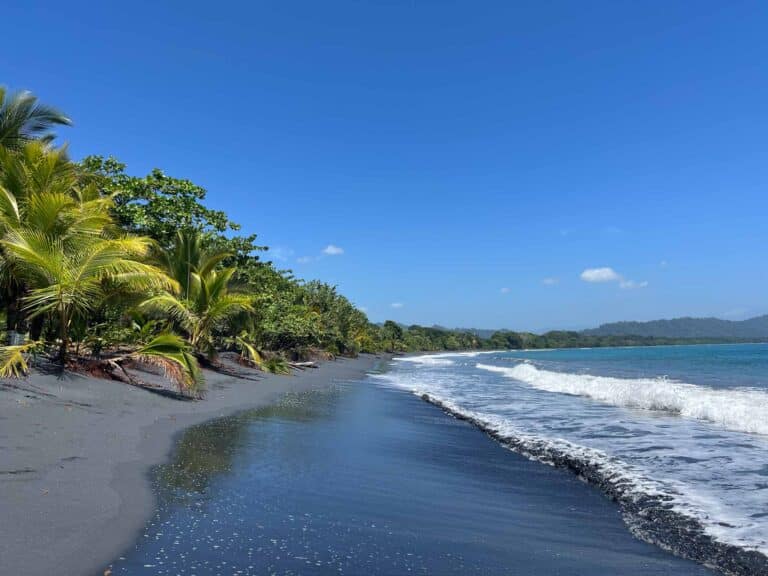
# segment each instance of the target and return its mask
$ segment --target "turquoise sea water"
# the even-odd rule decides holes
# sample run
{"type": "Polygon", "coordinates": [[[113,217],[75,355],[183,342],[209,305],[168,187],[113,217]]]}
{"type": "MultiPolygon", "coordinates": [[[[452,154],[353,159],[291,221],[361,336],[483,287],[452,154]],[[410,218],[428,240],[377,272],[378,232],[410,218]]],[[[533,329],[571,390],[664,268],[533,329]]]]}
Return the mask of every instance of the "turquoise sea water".
{"type": "MultiPolygon", "coordinates": [[[[384,383],[437,399],[455,412],[473,418],[531,457],[546,461],[563,457],[567,462],[583,462],[596,472],[604,489],[629,501],[654,504],[653,515],[668,510],[695,524],[710,541],[761,554],[768,552],[768,345],[763,344],[529,351],[429,355],[398,359],[393,370],[379,378],[384,383]]],[[[650,522],[640,505],[633,506],[626,520],[637,533],[648,535],[650,522]]],[[[667,541],[655,521],[651,539],[675,548],[680,542],[667,541]]],[[[670,530],[681,532],[679,526],[669,526],[670,530]]]]}

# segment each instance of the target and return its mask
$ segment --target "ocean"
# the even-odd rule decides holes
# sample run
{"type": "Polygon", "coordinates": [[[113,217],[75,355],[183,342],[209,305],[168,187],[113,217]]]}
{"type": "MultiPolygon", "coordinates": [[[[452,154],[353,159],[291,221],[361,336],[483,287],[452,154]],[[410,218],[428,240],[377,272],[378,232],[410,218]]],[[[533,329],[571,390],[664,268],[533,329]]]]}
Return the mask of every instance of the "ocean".
{"type": "Polygon", "coordinates": [[[398,358],[392,371],[377,377],[385,384],[424,396],[460,418],[466,418],[511,449],[530,458],[564,468],[589,481],[619,503],[627,526],[635,535],[681,555],[734,574],[766,574],[768,546],[768,344],[744,344],[520,351],[429,355],[398,358]]]}

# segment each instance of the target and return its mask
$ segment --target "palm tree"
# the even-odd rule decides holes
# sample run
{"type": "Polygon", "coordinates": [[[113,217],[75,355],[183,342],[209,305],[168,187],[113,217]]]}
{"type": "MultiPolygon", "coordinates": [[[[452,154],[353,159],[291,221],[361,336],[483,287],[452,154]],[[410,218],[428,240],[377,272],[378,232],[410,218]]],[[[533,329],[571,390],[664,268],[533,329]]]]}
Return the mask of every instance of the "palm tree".
{"type": "Polygon", "coordinates": [[[33,227],[23,226],[6,233],[0,240],[8,264],[15,276],[24,280],[29,289],[22,298],[23,308],[32,317],[49,314],[57,321],[60,343],[59,360],[66,363],[69,345],[69,328],[76,316],[86,316],[97,308],[113,292],[139,293],[171,288],[175,283],[159,269],[138,260],[148,254],[150,242],[146,239],[126,236],[113,238],[106,234],[84,234],[79,230],[72,230],[65,236],[50,236],[33,227]]]}
{"type": "Polygon", "coordinates": [[[174,244],[170,250],[159,250],[156,255],[159,266],[165,270],[168,275],[179,283],[180,287],[179,295],[183,298],[189,299],[195,283],[202,277],[209,275],[223,260],[230,256],[229,252],[207,249],[204,245],[204,238],[201,233],[191,230],[181,230],[177,232],[174,244]]]}
{"type": "MultiPolygon", "coordinates": [[[[61,234],[72,222],[65,222],[61,217],[65,206],[73,206],[77,198],[73,193],[78,184],[77,174],[68,160],[65,149],[53,149],[40,142],[29,142],[19,150],[13,151],[0,146],[0,238],[9,231],[23,226],[34,227],[47,234],[61,234]]],[[[0,298],[6,309],[6,322],[9,341],[13,343],[16,334],[24,333],[27,329],[27,316],[22,309],[21,297],[26,291],[23,279],[13,274],[0,248],[0,298]]],[[[36,322],[38,329],[33,332],[39,332],[40,322],[36,322]]],[[[34,333],[33,338],[39,337],[34,333]]]]}
{"type": "MultiPolygon", "coordinates": [[[[110,215],[113,199],[101,196],[94,186],[82,184],[65,151],[52,149],[39,142],[29,142],[16,152],[0,148],[0,272],[11,301],[30,319],[48,319],[59,335],[59,360],[66,366],[72,324],[90,317],[110,297],[178,290],[179,285],[159,268],[145,262],[155,245],[150,239],[123,234],[115,225],[110,215]]],[[[166,372],[183,387],[191,388],[190,382],[200,383],[199,370],[190,364],[187,344],[170,336],[146,344],[130,356],[157,364],[166,363],[166,372]]],[[[17,376],[27,371],[25,356],[32,346],[24,345],[0,349],[0,375],[17,376]]]]}
{"type": "Polygon", "coordinates": [[[185,336],[190,345],[197,354],[212,359],[216,354],[216,332],[227,327],[232,319],[244,312],[252,312],[252,298],[243,294],[231,293],[229,289],[232,277],[236,270],[234,267],[217,269],[222,260],[230,255],[226,252],[204,248],[204,235],[194,229],[179,232],[171,249],[158,255],[158,263],[178,285],[178,289],[166,291],[149,298],[138,307],[140,311],[162,316],[170,319],[185,336]]]}
{"type": "Polygon", "coordinates": [[[187,298],[178,292],[167,291],[146,300],[140,306],[140,310],[161,315],[170,319],[185,335],[190,345],[198,355],[203,355],[210,359],[216,356],[216,343],[215,338],[217,330],[224,329],[233,318],[243,312],[252,312],[251,298],[246,295],[230,293],[228,286],[235,269],[229,268],[218,271],[212,269],[204,277],[192,272],[187,298]]]}
{"type": "Polygon", "coordinates": [[[68,126],[72,124],[71,120],[55,108],[39,103],[37,97],[27,91],[22,91],[9,95],[6,88],[0,86],[0,147],[16,150],[20,149],[31,140],[40,139],[47,143],[51,142],[55,136],[50,130],[57,125],[63,125],[68,126]]]}

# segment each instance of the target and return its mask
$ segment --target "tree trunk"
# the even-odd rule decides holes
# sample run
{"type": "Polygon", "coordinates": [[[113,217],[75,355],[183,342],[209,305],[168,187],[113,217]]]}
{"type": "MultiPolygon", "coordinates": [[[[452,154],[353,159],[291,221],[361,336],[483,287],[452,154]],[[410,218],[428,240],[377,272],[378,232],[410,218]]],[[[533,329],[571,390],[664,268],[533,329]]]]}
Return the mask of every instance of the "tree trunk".
{"type": "Polygon", "coordinates": [[[62,366],[66,366],[68,347],[69,342],[68,339],[68,320],[66,310],[62,305],[60,312],[60,320],[61,324],[60,328],[61,346],[59,355],[62,366]]]}

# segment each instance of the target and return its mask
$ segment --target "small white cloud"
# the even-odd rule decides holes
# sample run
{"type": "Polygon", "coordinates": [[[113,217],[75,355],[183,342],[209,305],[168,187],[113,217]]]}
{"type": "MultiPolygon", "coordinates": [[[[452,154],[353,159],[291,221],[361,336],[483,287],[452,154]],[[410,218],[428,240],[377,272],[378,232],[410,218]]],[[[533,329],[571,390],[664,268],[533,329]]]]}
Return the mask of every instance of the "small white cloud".
{"type": "Polygon", "coordinates": [[[324,248],[322,252],[326,255],[330,256],[334,256],[344,254],[344,249],[338,246],[330,244],[324,248]]]}
{"type": "Polygon", "coordinates": [[[297,258],[297,262],[300,264],[305,264],[310,262],[313,261],[313,258],[309,256],[303,256],[297,258]]]}
{"type": "Polygon", "coordinates": [[[362,312],[367,314],[368,310],[368,308],[364,306],[358,306],[357,309],[362,312]]]}
{"type": "Polygon", "coordinates": [[[547,277],[542,280],[542,284],[549,286],[555,285],[559,283],[559,278],[555,277],[547,277]]]}
{"type": "Polygon", "coordinates": [[[626,279],[620,274],[610,267],[595,268],[586,269],[581,273],[580,278],[584,281],[592,283],[598,283],[617,282],[620,288],[625,289],[643,288],[649,285],[647,281],[638,282],[633,280],[626,279]]]}
{"type": "Polygon", "coordinates": [[[637,282],[630,280],[621,280],[619,286],[623,289],[627,289],[644,288],[648,286],[648,281],[637,282]]]}
{"type": "Polygon", "coordinates": [[[594,283],[598,283],[620,281],[623,279],[616,271],[609,267],[602,267],[600,268],[590,268],[586,269],[581,273],[580,278],[584,281],[594,283]]]}
{"type": "Polygon", "coordinates": [[[510,293],[511,289],[508,287],[503,287],[500,289],[500,293],[505,294],[506,294],[510,293]]]}
{"type": "Polygon", "coordinates": [[[400,302],[394,302],[390,304],[390,307],[394,309],[400,309],[404,307],[404,304],[400,302]]]}
{"type": "Polygon", "coordinates": [[[270,248],[269,253],[273,259],[279,261],[284,262],[288,260],[293,256],[294,252],[292,249],[278,246],[270,248]]]}

